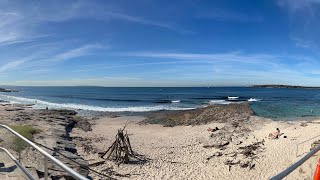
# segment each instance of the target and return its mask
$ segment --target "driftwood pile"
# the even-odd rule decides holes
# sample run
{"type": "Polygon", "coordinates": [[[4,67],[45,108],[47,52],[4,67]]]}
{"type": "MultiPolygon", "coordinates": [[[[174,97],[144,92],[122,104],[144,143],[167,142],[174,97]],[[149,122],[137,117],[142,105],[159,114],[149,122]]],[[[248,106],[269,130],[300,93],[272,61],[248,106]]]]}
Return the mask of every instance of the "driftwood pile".
{"type": "Polygon", "coordinates": [[[148,162],[150,159],[144,156],[133,151],[128,134],[127,133],[126,131],[124,134],[125,129],[129,122],[127,122],[123,128],[118,130],[118,132],[114,139],[116,139],[110,147],[105,152],[99,153],[101,158],[108,160],[112,160],[118,163],[118,164],[122,163],[141,164],[148,162]]]}
{"type": "Polygon", "coordinates": [[[106,158],[105,159],[109,160],[113,160],[119,163],[129,163],[130,159],[130,157],[134,158],[135,156],[131,146],[129,137],[127,133],[128,132],[124,133],[124,129],[126,128],[121,128],[123,129],[119,129],[117,135],[116,134],[116,139],[106,152],[100,154],[103,159],[106,155],[106,158]]]}

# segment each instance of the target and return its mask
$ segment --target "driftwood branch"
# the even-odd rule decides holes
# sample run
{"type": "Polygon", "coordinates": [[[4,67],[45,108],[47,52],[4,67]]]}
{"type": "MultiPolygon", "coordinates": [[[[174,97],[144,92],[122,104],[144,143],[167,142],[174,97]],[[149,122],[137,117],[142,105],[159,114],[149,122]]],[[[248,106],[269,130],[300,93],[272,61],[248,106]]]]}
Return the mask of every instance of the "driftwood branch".
{"type": "Polygon", "coordinates": [[[127,133],[128,132],[124,133],[124,129],[125,128],[127,124],[126,123],[125,127],[121,129],[119,129],[117,134],[115,138],[116,138],[112,145],[104,152],[99,155],[103,158],[106,156],[106,159],[111,160],[113,160],[119,163],[129,163],[130,159],[135,157],[135,154],[131,146],[129,137],[127,133]]]}

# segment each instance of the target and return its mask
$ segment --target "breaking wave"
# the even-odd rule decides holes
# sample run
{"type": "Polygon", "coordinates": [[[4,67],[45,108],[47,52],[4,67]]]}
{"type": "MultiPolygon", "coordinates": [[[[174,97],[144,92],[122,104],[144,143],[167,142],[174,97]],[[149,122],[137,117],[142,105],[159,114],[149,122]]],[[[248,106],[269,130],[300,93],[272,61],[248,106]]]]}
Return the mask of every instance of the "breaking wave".
{"type": "Polygon", "coordinates": [[[104,107],[88,105],[83,104],[69,103],[57,103],[49,102],[38,99],[19,97],[14,96],[4,95],[1,94],[0,97],[4,100],[11,101],[9,102],[13,103],[34,104],[34,108],[43,108],[47,107],[54,108],[62,108],[80,110],[98,111],[107,112],[124,112],[128,111],[133,112],[145,112],[150,111],[169,110],[183,110],[194,109],[196,108],[186,107],[176,107],[168,105],[159,105],[141,106],[119,107],[104,107]]]}

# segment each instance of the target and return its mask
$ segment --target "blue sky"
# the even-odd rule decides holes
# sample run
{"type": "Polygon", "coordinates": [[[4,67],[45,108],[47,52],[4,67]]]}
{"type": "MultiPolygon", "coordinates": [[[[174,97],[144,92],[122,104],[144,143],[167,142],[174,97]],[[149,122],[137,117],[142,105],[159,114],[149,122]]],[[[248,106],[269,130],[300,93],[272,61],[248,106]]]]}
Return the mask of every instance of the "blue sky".
{"type": "Polygon", "coordinates": [[[34,85],[38,86],[57,85],[139,86],[239,86],[257,84],[288,84],[297,85],[320,86],[320,0],[228,0],[224,1],[216,0],[187,0],[181,1],[165,0],[109,1],[105,0],[97,1],[70,1],[66,0],[50,1],[11,1],[1,0],[0,5],[0,77],[1,84],[10,85],[34,85]]]}

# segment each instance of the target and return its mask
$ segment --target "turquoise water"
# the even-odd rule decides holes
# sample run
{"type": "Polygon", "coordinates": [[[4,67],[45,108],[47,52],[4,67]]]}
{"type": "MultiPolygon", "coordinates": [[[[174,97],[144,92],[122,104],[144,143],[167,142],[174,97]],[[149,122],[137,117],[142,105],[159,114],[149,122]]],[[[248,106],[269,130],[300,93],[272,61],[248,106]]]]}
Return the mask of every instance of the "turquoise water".
{"type": "Polygon", "coordinates": [[[189,109],[207,106],[211,104],[222,104],[239,103],[227,101],[227,96],[238,96],[240,101],[246,101],[252,97],[259,101],[249,103],[256,115],[276,119],[314,118],[320,116],[320,90],[314,89],[284,89],[262,88],[234,87],[193,88],[118,88],[96,87],[8,87],[19,91],[20,92],[0,93],[0,100],[10,101],[14,103],[34,103],[36,108],[42,108],[46,107],[61,108],[79,109],[91,111],[120,112],[128,111],[137,112],[144,112],[162,110],[178,110],[189,109]]]}

